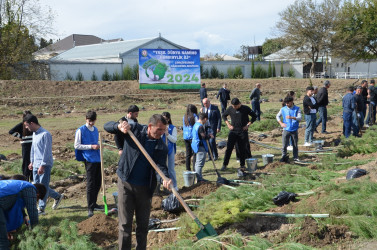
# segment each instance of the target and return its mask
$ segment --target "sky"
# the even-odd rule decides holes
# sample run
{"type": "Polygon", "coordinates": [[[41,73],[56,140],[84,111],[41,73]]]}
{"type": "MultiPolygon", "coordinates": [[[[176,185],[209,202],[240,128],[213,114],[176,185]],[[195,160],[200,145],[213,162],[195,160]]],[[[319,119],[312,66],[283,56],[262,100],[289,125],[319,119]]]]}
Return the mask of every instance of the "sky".
{"type": "Polygon", "coordinates": [[[177,0],[143,0],[139,1],[121,0],[108,0],[104,1],[92,0],[40,0],[40,4],[50,6],[55,14],[53,26],[57,36],[49,37],[55,40],[59,38],[61,39],[72,34],[79,34],[94,35],[104,39],[122,38],[128,40],[157,37],[161,32],[161,36],[172,42],[191,49],[200,49],[201,55],[213,53],[233,55],[239,51],[241,45],[253,46],[262,44],[268,38],[274,38],[273,27],[280,18],[279,13],[288,7],[294,0],[194,0],[187,1],[177,0]]]}

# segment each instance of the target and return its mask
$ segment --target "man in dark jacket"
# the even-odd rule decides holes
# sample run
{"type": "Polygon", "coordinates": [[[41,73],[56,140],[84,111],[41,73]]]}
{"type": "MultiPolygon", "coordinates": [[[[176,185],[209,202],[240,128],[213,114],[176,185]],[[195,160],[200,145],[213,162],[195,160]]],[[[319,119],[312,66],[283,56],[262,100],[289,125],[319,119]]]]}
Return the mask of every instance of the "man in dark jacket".
{"type": "Polygon", "coordinates": [[[202,106],[202,107],[204,106],[203,103],[203,99],[206,98],[207,98],[207,93],[206,84],[204,83],[201,84],[200,93],[200,98],[202,106]]]}
{"type": "MultiPolygon", "coordinates": [[[[369,103],[368,100],[368,81],[366,80],[362,80],[361,85],[362,89],[361,87],[361,96],[363,100],[363,107],[362,111],[364,119],[366,116],[367,104],[369,103]]],[[[364,124],[364,121],[363,122],[364,124]]]]}
{"type": "MultiPolygon", "coordinates": [[[[126,116],[120,118],[119,122],[123,121],[127,121],[129,124],[138,122],[137,118],[139,113],[139,109],[138,106],[134,105],[130,105],[128,108],[126,116]]],[[[123,150],[123,138],[118,138],[118,136],[116,135],[114,135],[114,140],[117,147],[119,151],[118,152],[119,155],[121,155],[123,150]]]]}
{"type": "Polygon", "coordinates": [[[368,94],[367,98],[369,99],[369,107],[366,122],[364,122],[368,125],[373,125],[375,122],[376,118],[376,114],[377,96],[375,84],[375,80],[373,78],[371,81],[370,79],[370,84],[368,88],[368,94]]]}
{"type": "Polygon", "coordinates": [[[354,89],[352,86],[348,88],[348,92],[347,93],[343,98],[342,102],[343,112],[343,133],[346,138],[348,138],[349,137],[351,133],[352,123],[352,115],[355,109],[355,99],[353,93],[354,89]]]}
{"type": "Polygon", "coordinates": [[[317,100],[319,116],[318,120],[316,122],[316,128],[318,127],[321,122],[322,122],[322,128],[321,133],[324,134],[328,134],[327,130],[326,132],[327,114],[327,105],[329,104],[328,95],[328,88],[331,86],[330,81],[326,80],[324,83],[324,87],[323,87],[319,90],[316,99],[317,97],[317,100]]]}
{"type": "Polygon", "coordinates": [[[260,107],[260,98],[261,94],[262,94],[260,90],[261,86],[261,84],[259,83],[257,83],[255,88],[252,91],[249,96],[249,98],[251,101],[252,109],[257,116],[257,120],[260,121],[260,116],[261,112],[260,107]]]}
{"type": "Polygon", "coordinates": [[[222,112],[223,114],[227,107],[228,100],[230,100],[230,90],[227,89],[227,85],[228,84],[224,83],[223,88],[220,89],[216,97],[216,98],[220,100],[221,106],[221,114],[222,112]]]}
{"type": "Polygon", "coordinates": [[[208,130],[208,134],[212,134],[214,136],[209,139],[209,143],[213,156],[214,160],[218,160],[218,153],[216,145],[216,134],[220,132],[221,128],[221,115],[219,110],[217,106],[210,103],[210,100],[207,98],[203,98],[203,104],[204,106],[200,112],[207,113],[208,117],[208,123],[207,121],[208,130]]]}
{"type": "MultiPolygon", "coordinates": [[[[149,220],[152,196],[157,184],[157,180],[161,181],[158,175],[136,144],[128,134],[128,131],[132,131],[141,144],[164,174],[168,177],[168,170],[166,163],[168,150],[166,144],[162,141],[161,137],[165,132],[167,123],[162,115],[155,114],[151,117],[147,126],[144,126],[137,123],[129,124],[125,120],[121,123],[115,122],[108,122],[103,126],[106,131],[123,137],[125,146],[119,161],[117,172],[118,178],[118,194],[119,228],[119,249],[131,249],[132,227],[134,213],[136,218],[136,238],[137,242],[136,249],[146,249],[149,220]]],[[[170,189],[171,179],[162,183],[165,188],[170,189]]]]}
{"type": "Polygon", "coordinates": [[[240,156],[240,167],[243,168],[245,167],[245,158],[247,149],[248,137],[248,129],[251,124],[256,120],[256,115],[251,109],[251,108],[245,105],[242,105],[238,98],[233,98],[231,102],[231,106],[222,114],[222,118],[227,125],[229,129],[229,133],[228,137],[227,146],[224,158],[223,165],[221,169],[222,171],[226,170],[228,164],[234,147],[237,142],[239,150],[240,156]],[[227,120],[228,116],[232,117],[231,118],[231,123],[227,120]],[[252,118],[250,122],[249,116],[252,118]]]}
{"type": "Polygon", "coordinates": [[[360,137],[359,132],[362,128],[364,124],[364,120],[363,111],[364,102],[362,96],[361,97],[362,87],[357,85],[356,92],[354,95],[355,105],[355,109],[352,115],[353,131],[353,135],[356,137],[360,137]]]}

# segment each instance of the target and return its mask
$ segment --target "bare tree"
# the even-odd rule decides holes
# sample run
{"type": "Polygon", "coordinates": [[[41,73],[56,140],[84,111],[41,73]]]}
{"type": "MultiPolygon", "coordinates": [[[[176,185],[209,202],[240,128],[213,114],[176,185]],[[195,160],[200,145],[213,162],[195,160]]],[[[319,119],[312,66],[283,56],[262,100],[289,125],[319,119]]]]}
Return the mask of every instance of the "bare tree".
{"type": "Polygon", "coordinates": [[[312,63],[310,74],[313,78],[315,64],[318,60],[319,56],[329,51],[333,34],[335,22],[337,18],[341,0],[323,0],[320,3],[314,0],[297,0],[292,4],[279,14],[280,18],[275,28],[278,34],[278,36],[282,38],[285,46],[289,46],[293,54],[297,58],[309,58],[312,63]]]}

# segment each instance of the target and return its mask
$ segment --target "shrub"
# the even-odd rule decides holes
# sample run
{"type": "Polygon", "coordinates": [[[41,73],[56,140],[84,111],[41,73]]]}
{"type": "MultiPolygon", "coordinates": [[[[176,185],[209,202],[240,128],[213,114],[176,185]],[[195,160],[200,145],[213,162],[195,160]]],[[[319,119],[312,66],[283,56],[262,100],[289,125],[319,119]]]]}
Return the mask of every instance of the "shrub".
{"type": "Polygon", "coordinates": [[[219,73],[219,78],[222,79],[226,78],[225,77],[224,73],[222,72],[219,73]]]}
{"type": "Polygon", "coordinates": [[[238,79],[242,79],[243,78],[243,74],[241,66],[236,66],[234,72],[234,77],[238,79]]]}
{"type": "Polygon", "coordinates": [[[276,71],[275,64],[273,61],[272,68],[272,77],[276,77],[276,71]]]}
{"type": "Polygon", "coordinates": [[[251,69],[251,78],[255,78],[255,69],[254,60],[252,60],[251,69]]]}
{"type": "Polygon", "coordinates": [[[93,71],[91,78],[92,81],[97,81],[98,79],[97,74],[96,76],[95,71],[93,71]]]}
{"type": "Polygon", "coordinates": [[[269,61],[268,72],[268,77],[272,77],[272,68],[271,61],[269,61]]]}
{"type": "Polygon", "coordinates": [[[111,79],[111,77],[108,71],[107,70],[106,68],[104,72],[102,75],[102,80],[105,81],[110,81],[111,79]]]}
{"type": "Polygon", "coordinates": [[[295,72],[293,68],[290,68],[287,73],[288,77],[292,77],[291,78],[295,77],[295,72]]]}
{"type": "Polygon", "coordinates": [[[68,72],[66,72],[66,76],[65,76],[64,80],[68,81],[72,81],[73,80],[73,76],[68,72]]]}
{"type": "Polygon", "coordinates": [[[122,75],[122,79],[125,80],[132,80],[133,78],[133,69],[128,65],[127,65],[123,68],[122,75]]]}
{"type": "Polygon", "coordinates": [[[82,72],[79,70],[76,76],[76,80],[79,81],[83,81],[84,79],[82,72]]]}
{"type": "Polygon", "coordinates": [[[234,77],[234,69],[231,67],[230,66],[227,70],[227,74],[228,78],[233,79],[234,77]]]}
{"type": "Polygon", "coordinates": [[[203,73],[201,77],[203,79],[209,78],[209,71],[207,68],[203,70],[203,73]]]}
{"type": "Polygon", "coordinates": [[[267,72],[264,68],[263,69],[261,65],[259,65],[256,67],[255,74],[255,78],[267,78],[267,72]]]}
{"type": "Polygon", "coordinates": [[[280,77],[284,77],[284,74],[283,63],[281,63],[280,72],[280,77]]]}
{"type": "Polygon", "coordinates": [[[122,79],[121,75],[116,71],[115,71],[112,76],[112,80],[114,81],[118,81],[122,79]]]}
{"type": "Polygon", "coordinates": [[[214,64],[211,68],[210,73],[210,78],[219,78],[219,72],[216,66],[214,64]]]}
{"type": "Polygon", "coordinates": [[[139,65],[137,64],[135,64],[132,69],[133,70],[132,79],[134,80],[138,80],[139,78],[139,65]]]}

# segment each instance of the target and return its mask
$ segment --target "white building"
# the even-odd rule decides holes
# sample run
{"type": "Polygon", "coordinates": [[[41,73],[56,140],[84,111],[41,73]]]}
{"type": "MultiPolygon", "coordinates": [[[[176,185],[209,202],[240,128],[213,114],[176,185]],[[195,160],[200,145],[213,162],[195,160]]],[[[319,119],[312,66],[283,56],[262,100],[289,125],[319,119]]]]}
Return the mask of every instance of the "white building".
{"type": "Polygon", "coordinates": [[[124,67],[128,66],[133,67],[136,63],[138,66],[139,48],[154,49],[189,49],[169,41],[159,35],[159,37],[134,40],[111,42],[104,42],[96,44],[81,46],[77,46],[62,53],[48,60],[51,80],[64,80],[68,74],[74,78],[80,71],[83,76],[84,80],[90,80],[94,72],[99,80],[106,69],[110,75],[117,73],[121,75],[124,67]]]}

